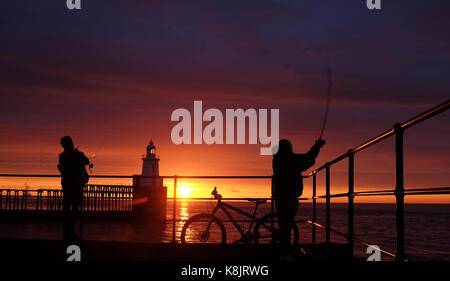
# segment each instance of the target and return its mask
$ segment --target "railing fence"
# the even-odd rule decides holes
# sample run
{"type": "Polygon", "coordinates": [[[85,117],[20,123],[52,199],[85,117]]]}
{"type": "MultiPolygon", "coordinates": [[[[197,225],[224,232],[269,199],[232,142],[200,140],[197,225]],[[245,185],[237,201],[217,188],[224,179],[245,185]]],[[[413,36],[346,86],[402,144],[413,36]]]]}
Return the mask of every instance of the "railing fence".
{"type": "MultiPolygon", "coordinates": [[[[44,211],[60,211],[63,207],[63,191],[60,189],[0,189],[0,210],[20,210],[25,211],[29,210],[44,211]]],[[[85,185],[83,192],[83,211],[131,211],[132,207],[133,191],[132,186],[118,185],[85,185]]]]}

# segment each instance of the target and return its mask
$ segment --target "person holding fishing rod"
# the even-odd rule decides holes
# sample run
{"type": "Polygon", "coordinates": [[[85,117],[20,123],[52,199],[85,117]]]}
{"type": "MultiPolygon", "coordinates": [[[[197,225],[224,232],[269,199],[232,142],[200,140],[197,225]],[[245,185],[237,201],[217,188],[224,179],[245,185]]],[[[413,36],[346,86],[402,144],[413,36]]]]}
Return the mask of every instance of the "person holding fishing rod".
{"type": "Polygon", "coordinates": [[[83,198],[83,188],[85,184],[87,184],[89,177],[85,168],[88,164],[91,169],[92,165],[84,153],[75,148],[71,136],[65,136],[61,138],[60,143],[64,150],[59,156],[59,163],[57,166],[62,176],[61,183],[63,191],[63,240],[69,242],[79,240],[79,237],[75,233],[75,226],[79,211],[83,198]]]}
{"type": "MultiPolygon", "coordinates": [[[[327,120],[331,98],[332,82],[332,71],[330,61],[326,53],[322,52],[321,48],[313,47],[308,47],[301,51],[301,56],[311,51],[322,53],[322,58],[325,62],[327,81],[327,95],[324,115],[319,137],[309,151],[305,154],[294,154],[291,142],[286,139],[279,140],[278,150],[273,156],[272,166],[273,170],[273,178],[272,193],[274,198],[280,232],[280,260],[287,261],[295,261],[294,257],[291,252],[290,238],[292,229],[299,204],[299,198],[302,194],[303,190],[303,178],[301,173],[313,166],[321,148],[326,144],[322,138],[327,120]]],[[[282,70],[288,69],[289,65],[282,70]]]]}
{"type": "Polygon", "coordinates": [[[302,195],[303,189],[302,172],[313,166],[321,148],[326,143],[320,137],[306,154],[297,154],[293,152],[291,141],[284,139],[280,140],[278,151],[273,157],[273,195],[275,200],[275,204],[280,232],[280,260],[294,260],[291,252],[290,238],[292,229],[299,204],[298,198],[302,195]]]}

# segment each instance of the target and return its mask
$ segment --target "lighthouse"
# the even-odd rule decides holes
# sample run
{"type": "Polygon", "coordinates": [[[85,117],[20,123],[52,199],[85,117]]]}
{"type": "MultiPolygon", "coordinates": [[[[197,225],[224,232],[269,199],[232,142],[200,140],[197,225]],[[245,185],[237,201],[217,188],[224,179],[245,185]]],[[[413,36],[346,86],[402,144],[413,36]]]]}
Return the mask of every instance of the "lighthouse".
{"type": "Polygon", "coordinates": [[[165,219],[167,195],[167,189],[163,184],[163,178],[158,178],[159,174],[159,162],[160,160],[156,154],[156,147],[152,139],[146,148],[146,153],[142,158],[142,170],[141,175],[133,175],[133,209],[137,216],[147,219],[165,219]]]}
{"type": "Polygon", "coordinates": [[[159,187],[163,186],[163,179],[159,178],[145,178],[152,176],[159,176],[159,159],[156,155],[156,148],[153,142],[151,140],[146,149],[146,155],[142,159],[143,162],[142,167],[142,171],[141,175],[143,176],[141,179],[141,184],[149,186],[159,187]]]}

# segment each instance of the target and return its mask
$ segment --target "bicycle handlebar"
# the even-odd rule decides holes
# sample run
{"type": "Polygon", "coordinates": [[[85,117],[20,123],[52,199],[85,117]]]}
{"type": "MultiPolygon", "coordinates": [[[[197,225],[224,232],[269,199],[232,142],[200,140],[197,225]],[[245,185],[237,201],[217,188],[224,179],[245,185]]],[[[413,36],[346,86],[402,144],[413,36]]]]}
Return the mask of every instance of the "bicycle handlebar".
{"type": "Polygon", "coordinates": [[[217,187],[214,187],[214,189],[211,193],[214,197],[214,199],[221,199],[222,197],[217,191],[217,187]]]}

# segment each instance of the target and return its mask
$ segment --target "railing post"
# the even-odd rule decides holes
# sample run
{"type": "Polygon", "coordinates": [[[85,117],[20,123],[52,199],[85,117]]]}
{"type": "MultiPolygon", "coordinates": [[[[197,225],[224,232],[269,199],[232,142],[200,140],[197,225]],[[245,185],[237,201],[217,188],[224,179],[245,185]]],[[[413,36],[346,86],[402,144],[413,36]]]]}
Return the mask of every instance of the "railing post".
{"type": "Polygon", "coordinates": [[[326,243],[330,243],[330,230],[331,226],[330,215],[330,166],[328,162],[326,165],[326,243]]]}
{"type": "Polygon", "coordinates": [[[353,196],[354,190],[354,155],[351,149],[348,152],[349,167],[348,165],[348,241],[351,255],[353,256],[354,248],[354,244],[353,240],[354,234],[354,194],[353,196]]]}
{"type": "Polygon", "coordinates": [[[18,199],[18,190],[14,190],[13,201],[13,210],[16,210],[16,207],[18,199]]]}
{"type": "Polygon", "coordinates": [[[176,243],[176,211],[177,193],[177,175],[175,175],[174,178],[173,198],[173,212],[172,219],[173,217],[172,234],[172,242],[175,243],[176,243]]]}
{"type": "Polygon", "coordinates": [[[51,206],[52,195],[52,191],[50,190],[46,190],[47,195],[46,198],[47,203],[46,201],[47,210],[50,210],[51,209],[50,204],[51,206]]]}
{"type": "Polygon", "coordinates": [[[39,202],[40,192],[38,189],[36,192],[36,211],[39,210],[39,202]]]}
{"type": "Polygon", "coordinates": [[[83,185],[82,192],[81,200],[81,204],[79,214],[79,225],[80,223],[79,232],[79,237],[82,238],[83,236],[83,232],[84,220],[83,222],[84,216],[84,207],[85,189],[86,185],[83,185]]]}
{"type": "Polygon", "coordinates": [[[313,221],[312,228],[312,244],[315,245],[316,243],[316,224],[315,226],[316,220],[316,173],[313,173],[313,192],[312,196],[313,200],[313,214],[312,223],[313,221]]]}
{"type": "Polygon", "coordinates": [[[26,210],[27,200],[27,192],[28,191],[24,190],[22,192],[22,201],[21,208],[22,210],[26,210]]]}
{"type": "Polygon", "coordinates": [[[400,123],[394,125],[395,138],[396,166],[396,187],[395,191],[396,201],[396,219],[397,241],[397,246],[396,261],[405,261],[404,224],[404,181],[403,148],[403,130],[400,123]]]}
{"type": "MultiPolygon", "coordinates": [[[[93,201],[94,211],[98,210],[97,209],[97,198],[98,192],[97,194],[98,188],[97,186],[94,186],[93,193],[93,197],[94,195],[93,201]]],[[[121,192],[121,196],[122,198],[122,194],[121,192]]],[[[122,199],[121,202],[122,204],[122,199]]]]}

